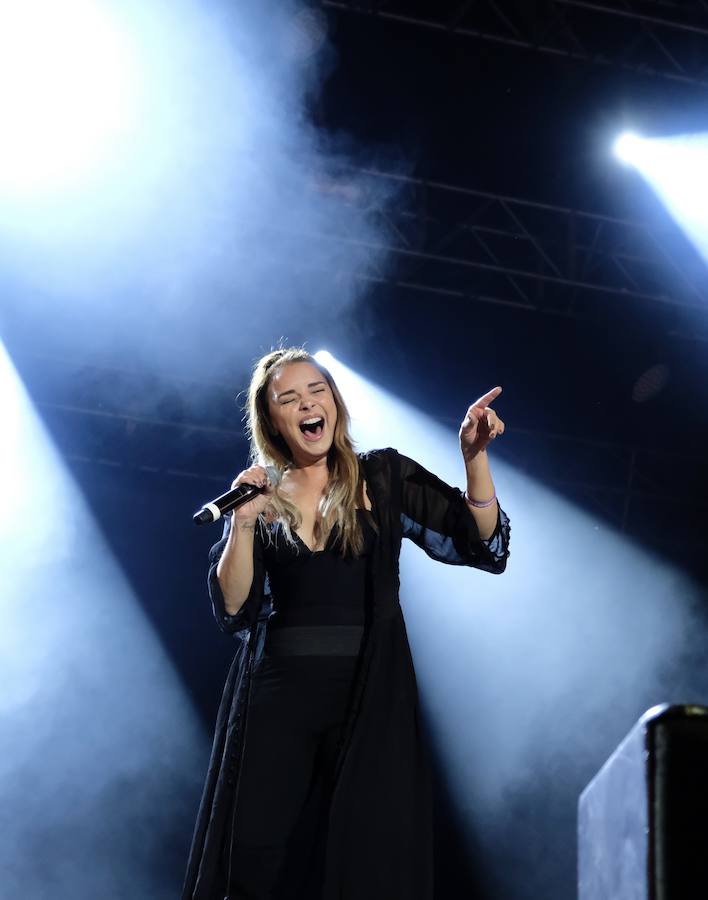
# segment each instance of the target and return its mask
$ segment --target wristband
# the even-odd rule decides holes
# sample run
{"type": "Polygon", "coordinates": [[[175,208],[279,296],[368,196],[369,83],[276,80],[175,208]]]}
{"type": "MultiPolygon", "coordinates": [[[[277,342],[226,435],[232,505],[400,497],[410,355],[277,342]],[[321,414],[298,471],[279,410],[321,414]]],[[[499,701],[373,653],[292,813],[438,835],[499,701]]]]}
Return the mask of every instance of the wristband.
{"type": "Polygon", "coordinates": [[[497,498],[495,493],[490,500],[483,502],[472,500],[469,496],[465,490],[464,495],[465,499],[468,504],[476,508],[481,509],[488,508],[494,503],[497,498]]]}

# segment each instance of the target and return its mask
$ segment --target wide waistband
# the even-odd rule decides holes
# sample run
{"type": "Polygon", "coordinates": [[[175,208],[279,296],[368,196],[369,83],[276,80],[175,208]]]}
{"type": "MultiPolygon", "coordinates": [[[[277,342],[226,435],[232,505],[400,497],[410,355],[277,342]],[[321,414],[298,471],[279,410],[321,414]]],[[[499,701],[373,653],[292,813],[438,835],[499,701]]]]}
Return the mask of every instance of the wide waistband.
{"type": "Polygon", "coordinates": [[[355,625],[325,625],[321,626],[286,626],[269,630],[266,635],[265,644],[265,654],[273,656],[356,656],[359,652],[364,630],[363,626],[355,625]]]}

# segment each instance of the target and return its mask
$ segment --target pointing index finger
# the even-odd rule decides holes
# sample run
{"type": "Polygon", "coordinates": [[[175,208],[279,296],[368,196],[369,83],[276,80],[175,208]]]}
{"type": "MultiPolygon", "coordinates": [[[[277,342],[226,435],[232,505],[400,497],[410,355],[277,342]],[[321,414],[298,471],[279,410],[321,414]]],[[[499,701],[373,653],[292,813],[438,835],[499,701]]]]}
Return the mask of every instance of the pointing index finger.
{"type": "Polygon", "coordinates": [[[483,408],[490,405],[502,392],[502,386],[497,386],[486,393],[476,401],[473,405],[475,407],[483,408]]]}

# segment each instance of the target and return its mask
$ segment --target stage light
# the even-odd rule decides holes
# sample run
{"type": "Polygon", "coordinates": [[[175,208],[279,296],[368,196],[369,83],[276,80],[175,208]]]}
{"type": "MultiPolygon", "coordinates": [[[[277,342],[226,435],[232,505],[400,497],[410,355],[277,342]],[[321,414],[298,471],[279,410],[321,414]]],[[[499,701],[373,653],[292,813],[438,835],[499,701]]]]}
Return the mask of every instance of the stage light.
{"type": "Polygon", "coordinates": [[[272,321],[286,334],[301,327],[302,296],[313,313],[326,308],[333,318],[361,295],[362,276],[376,268],[381,254],[380,223],[367,212],[390,202],[391,183],[363,174],[346,176],[346,192],[321,190],[322,173],[340,169],[341,160],[333,149],[325,147],[300,113],[315,71],[287,41],[295,28],[315,22],[300,2],[205,3],[200,0],[0,0],[0,227],[4,273],[3,305],[23,322],[30,316],[52,324],[41,332],[39,353],[120,366],[129,355],[155,371],[205,373],[201,345],[209,342],[209,369],[227,375],[236,357],[273,342],[272,321]],[[212,307],[226,313],[226,297],[269,296],[269,316],[248,317],[248,327],[209,329],[212,307]],[[344,259],[342,242],[313,241],[311,235],[348,233],[344,259]],[[351,191],[365,191],[368,203],[351,205],[351,191]],[[335,297],[328,272],[340,271],[335,297]]]}
{"type": "Polygon", "coordinates": [[[639,136],[632,132],[624,132],[616,139],[613,150],[616,156],[626,164],[634,164],[641,152],[643,141],[639,136]]]}
{"type": "Polygon", "coordinates": [[[131,127],[135,111],[135,61],[128,37],[100,0],[24,0],[20,3],[0,2],[0,116],[4,130],[0,149],[0,192],[14,194],[62,188],[80,176],[84,179],[131,127]]]}
{"type": "Polygon", "coordinates": [[[627,134],[620,137],[616,145],[616,152],[623,160],[632,164],[648,182],[673,217],[702,255],[708,260],[708,161],[708,133],[656,138],[639,138],[635,135],[627,134]]]}

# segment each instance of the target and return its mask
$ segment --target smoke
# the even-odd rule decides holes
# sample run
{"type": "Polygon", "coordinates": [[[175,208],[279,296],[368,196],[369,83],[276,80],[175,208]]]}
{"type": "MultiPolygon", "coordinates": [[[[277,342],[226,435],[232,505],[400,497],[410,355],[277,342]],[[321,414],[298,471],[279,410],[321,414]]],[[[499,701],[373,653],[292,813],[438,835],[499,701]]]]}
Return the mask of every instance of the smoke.
{"type": "Polygon", "coordinates": [[[498,494],[512,521],[511,555],[506,573],[497,579],[471,572],[435,570],[408,547],[402,559],[402,594],[421,691],[435,752],[466,838],[494,885],[489,894],[515,900],[572,894],[575,885],[576,821],[578,796],[645,710],[659,703],[708,703],[708,676],[701,661],[708,631],[705,590],[672,566],[528,479],[493,459],[498,494]]]}
{"type": "Polygon", "coordinates": [[[15,332],[31,333],[34,347],[90,362],[115,363],[173,374],[214,376],[233,371],[234,359],[251,359],[283,334],[297,340],[337,328],[370,277],[380,276],[385,260],[381,252],[381,211],[391,199],[379,180],[364,178],[352,165],[376,162],[341,135],[329,135],[312,124],[312,111],[322,80],[335,64],[324,17],[292,0],[253,0],[232,5],[181,0],[121,4],[95,1],[121,35],[129,81],[125,102],[131,104],[126,126],[82,180],[75,172],[70,183],[6,197],[0,224],[6,245],[0,268],[11,290],[5,292],[15,332]]]}
{"type": "MultiPolygon", "coordinates": [[[[497,576],[433,562],[407,541],[401,555],[401,596],[422,702],[435,755],[467,841],[469,853],[495,884],[488,895],[513,900],[558,896],[558,884],[566,883],[565,896],[573,893],[578,795],[645,710],[661,702],[708,704],[708,676],[704,663],[708,624],[705,589],[675,568],[504,462],[503,447],[514,439],[512,429],[489,452],[499,502],[511,517],[511,554],[505,574],[497,576]]],[[[464,472],[455,433],[331,359],[327,362],[350,408],[355,436],[363,447],[392,445],[454,485],[464,486],[464,472]]],[[[504,418],[504,394],[495,405],[504,418]]],[[[479,384],[480,394],[495,382],[479,384]]]]}
{"type": "Polygon", "coordinates": [[[0,684],[0,781],[1,805],[0,894],[3,900],[57,898],[172,898],[176,894],[186,858],[188,835],[184,823],[194,819],[209,743],[173,667],[87,509],[35,417],[24,392],[0,346],[0,388],[8,436],[0,451],[3,517],[0,523],[0,684]]]}

